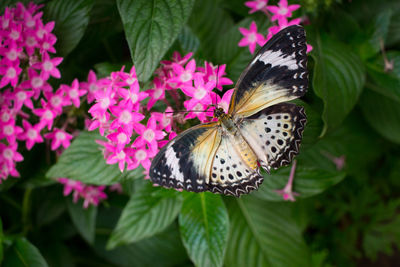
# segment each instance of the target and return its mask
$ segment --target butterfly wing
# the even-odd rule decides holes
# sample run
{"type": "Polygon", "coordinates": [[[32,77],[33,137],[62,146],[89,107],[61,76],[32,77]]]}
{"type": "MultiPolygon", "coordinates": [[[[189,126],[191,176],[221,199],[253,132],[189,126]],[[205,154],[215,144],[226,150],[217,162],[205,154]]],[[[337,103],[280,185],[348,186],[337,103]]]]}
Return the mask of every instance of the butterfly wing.
{"type": "Polygon", "coordinates": [[[252,190],[257,189],[264,179],[259,173],[256,156],[240,134],[236,135],[226,132],[216,123],[210,123],[193,127],[182,133],[162,148],[153,160],[149,173],[151,180],[155,183],[168,188],[184,189],[188,191],[198,192],[207,191],[229,195],[239,196],[252,190]]]}
{"type": "Polygon", "coordinates": [[[301,97],[305,94],[308,86],[308,78],[305,31],[300,25],[293,25],[282,30],[272,37],[259,51],[240,77],[236,85],[236,89],[231,100],[229,113],[238,117],[245,117],[250,116],[269,106],[301,97]]]}
{"type": "Polygon", "coordinates": [[[298,154],[299,148],[303,133],[306,120],[306,116],[304,112],[304,108],[290,103],[281,103],[267,108],[247,118],[243,119],[239,125],[239,129],[244,138],[253,150],[257,156],[260,164],[264,169],[277,168],[290,163],[294,156],[298,154]]]}
{"type": "Polygon", "coordinates": [[[168,188],[183,189],[189,191],[200,192],[208,190],[206,181],[209,177],[213,158],[221,140],[221,134],[217,123],[208,123],[192,127],[180,134],[160,150],[152,162],[149,173],[151,180],[155,183],[168,188]]]}

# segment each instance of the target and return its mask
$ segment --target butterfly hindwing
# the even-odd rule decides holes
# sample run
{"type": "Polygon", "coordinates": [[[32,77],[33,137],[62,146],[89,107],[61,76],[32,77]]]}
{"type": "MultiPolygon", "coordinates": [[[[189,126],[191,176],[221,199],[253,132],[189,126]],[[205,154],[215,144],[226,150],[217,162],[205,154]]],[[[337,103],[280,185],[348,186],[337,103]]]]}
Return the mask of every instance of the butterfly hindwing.
{"type": "Polygon", "coordinates": [[[262,183],[263,179],[259,172],[259,168],[257,162],[257,157],[240,134],[236,135],[227,132],[222,134],[221,142],[216,151],[213,162],[210,179],[208,183],[209,191],[216,193],[221,193],[227,195],[232,195],[238,197],[242,194],[246,194],[253,190],[258,189],[258,186],[262,183]]]}
{"type": "Polygon", "coordinates": [[[220,132],[216,123],[209,123],[192,127],[180,134],[161,149],[152,162],[149,173],[151,180],[155,183],[168,188],[183,189],[188,191],[201,192],[207,190],[206,179],[208,179],[214,154],[221,139],[220,132]]]}
{"type": "Polygon", "coordinates": [[[306,120],[306,116],[302,107],[289,103],[282,103],[267,108],[247,118],[243,119],[239,126],[241,133],[256,154],[259,162],[265,169],[276,168],[290,163],[294,156],[298,154],[299,148],[303,133],[306,120]]]}
{"type": "Polygon", "coordinates": [[[230,104],[230,113],[242,117],[250,116],[269,106],[294,99],[300,97],[305,94],[308,84],[308,78],[305,31],[300,25],[294,25],[284,29],[271,38],[260,50],[242,74],[237,82],[235,91],[230,104]]]}

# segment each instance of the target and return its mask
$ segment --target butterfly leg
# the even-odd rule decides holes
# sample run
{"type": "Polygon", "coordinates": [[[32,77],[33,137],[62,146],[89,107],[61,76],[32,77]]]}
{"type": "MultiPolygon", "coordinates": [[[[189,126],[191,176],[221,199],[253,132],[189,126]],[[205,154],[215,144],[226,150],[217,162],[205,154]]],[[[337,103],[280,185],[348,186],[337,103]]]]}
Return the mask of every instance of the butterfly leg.
{"type": "Polygon", "coordinates": [[[291,170],[288,182],[285,187],[281,190],[273,190],[277,193],[281,195],[282,195],[284,200],[295,201],[294,195],[295,196],[299,196],[300,194],[292,191],[294,177],[295,175],[295,171],[297,163],[297,160],[294,160],[292,164],[291,170]]]}

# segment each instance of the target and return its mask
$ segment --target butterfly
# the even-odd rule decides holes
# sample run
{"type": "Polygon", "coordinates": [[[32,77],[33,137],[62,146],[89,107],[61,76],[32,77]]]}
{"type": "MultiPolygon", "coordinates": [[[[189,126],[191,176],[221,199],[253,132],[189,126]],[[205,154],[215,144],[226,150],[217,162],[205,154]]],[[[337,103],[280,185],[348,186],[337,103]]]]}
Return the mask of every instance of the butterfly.
{"type": "Polygon", "coordinates": [[[192,127],[181,133],[162,148],[154,158],[149,171],[150,177],[153,183],[169,188],[182,189],[194,192],[208,191],[238,197],[258,188],[263,181],[264,177],[260,172],[260,166],[269,172],[271,168],[275,168],[289,164],[298,151],[306,121],[306,116],[303,108],[292,103],[285,102],[301,97],[306,93],[308,85],[308,78],[305,31],[300,25],[294,25],[283,29],[271,38],[258,52],[241,75],[235,87],[227,114],[220,108],[215,108],[214,115],[218,120],[214,122],[206,123],[192,127]]]}

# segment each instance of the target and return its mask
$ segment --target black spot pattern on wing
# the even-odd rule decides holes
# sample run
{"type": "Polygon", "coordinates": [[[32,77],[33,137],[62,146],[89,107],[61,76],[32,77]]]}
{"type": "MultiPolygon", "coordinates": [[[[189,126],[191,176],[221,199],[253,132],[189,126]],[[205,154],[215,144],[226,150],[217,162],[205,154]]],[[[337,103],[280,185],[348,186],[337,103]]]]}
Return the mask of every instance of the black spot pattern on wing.
{"type": "Polygon", "coordinates": [[[308,85],[308,76],[305,32],[303,27],[298,25],[293,25],[284,29],[272,37],[259,51],[243,73],[239,79],[236,86],[237,90],[234,101],[235,104],[241,99],[246,91],[257,86],[257,84],[268,81],[278,85],[280,87],[289,89],[289,93],[298,97],[303,96],[306,92],[308,85]],[[294,57],[297,69],[289,69],[289,67],[283,64],[278,64],[284,59],[286,59],[294,57]],[[276,55],[280,55],[277,59],[276,55]]]}
{"type": "MultiPolygon", "coordinates": [[[[282,166],[287,165],[291,162],[294,156],[298,154],[300,145],[302,138],[304,129],[307,119],[303,107],[290,103],[281,103],[267,108],[245,119],[246,120],[254,120],[256,121],[260,119],[260,117],[266,117],[267,121],[272,118],[274,114],[291,114],[287,116],[290,120],[290,123],[281,125],[283,128],[287,128],[291,127],[291,133],[290,138],[282,141],[282,145],[274,158],[269,158],[269,166],[273,168],[277,168],[282,166]]],[[[267,140],[267,144],[270,142],[275,142],[278,144],[279,139],[277,140],[267,140]]],[[[279,118],[282,119],[287,119],[285,118],[279,118]]],[[[266,122],[267,126],[269,124],[266,122]]]]}
{"type": "Polygon", "coordinates": [[[194,166],[193,159],[189,156],[196,143],[198,137],[211,128],[205,127],[201,127],[199,128],[191,128],[174,139],[161,149],[152,162],[149,173],[152,182],[167,188],[183,189],[188,191],[199,192],[206,191],[205,178],[201,176],[194,166]]]}

